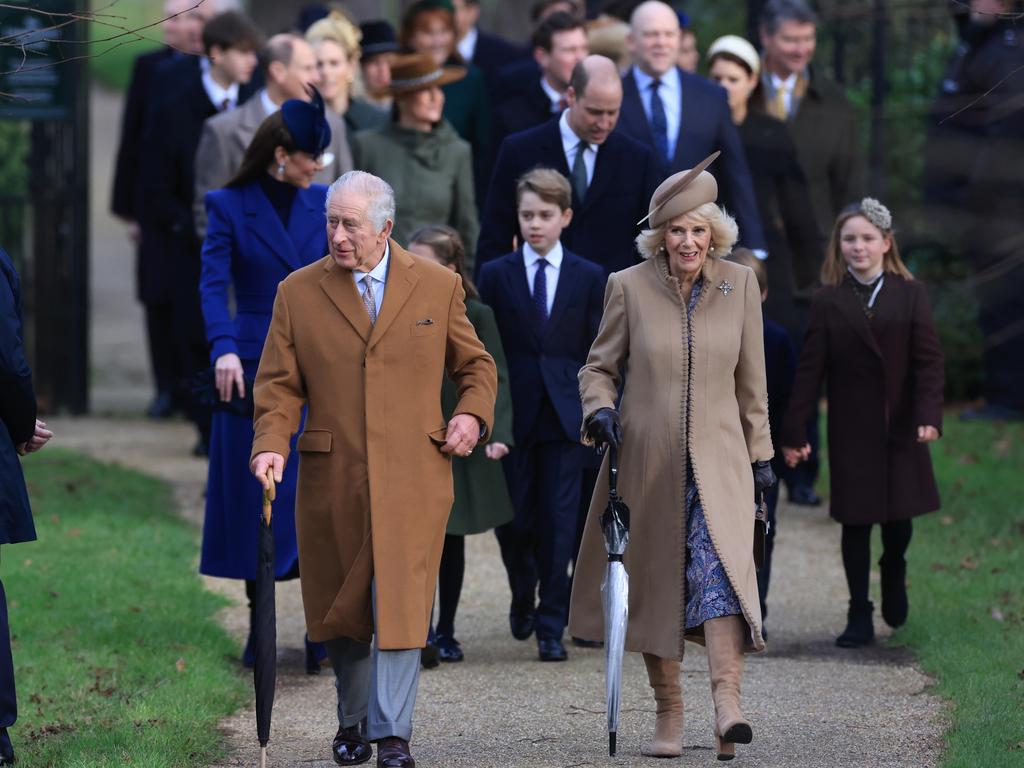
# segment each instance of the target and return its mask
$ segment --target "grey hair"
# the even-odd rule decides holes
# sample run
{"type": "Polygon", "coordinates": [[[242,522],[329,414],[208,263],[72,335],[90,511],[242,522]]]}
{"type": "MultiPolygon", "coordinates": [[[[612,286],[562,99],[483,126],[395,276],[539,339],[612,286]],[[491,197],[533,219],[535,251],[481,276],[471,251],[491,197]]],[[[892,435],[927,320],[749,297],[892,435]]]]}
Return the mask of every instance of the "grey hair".
{"type": "MultiPolygon", "coordinates": [[[[738,226],[734,218],[715,203],[708,202],[683,215],[706,222],[711,231],[711,241],[715,251],[708,256],[722,258],[729,255],[733,246],[738,239],[738,226]]],[[[663,250],[665,234],[671,220],[653,229],[644,229],[635,239],[636,247],[642,258],[649,259],[663,250]]]]}
{"type": "Polygon", "coordinates": [[[804,24],[818,24],[818,16],[805,0],[769,0],[762,9],[760,24],[762,30],[769,35],[774,35],[782,23],[789,21],[804,24]]]}
{"type": "Polygon", "coordinates": [[[330,185],[327,193],[325,209],[337,193],[343,190],[350,190],[366,197],[368,202],[366,216],[377,232],[383,231],[387,221],[394,221],[396,210],[394,190],[385,180],[364,171],[354,170],[345,173],[330,185]]]}

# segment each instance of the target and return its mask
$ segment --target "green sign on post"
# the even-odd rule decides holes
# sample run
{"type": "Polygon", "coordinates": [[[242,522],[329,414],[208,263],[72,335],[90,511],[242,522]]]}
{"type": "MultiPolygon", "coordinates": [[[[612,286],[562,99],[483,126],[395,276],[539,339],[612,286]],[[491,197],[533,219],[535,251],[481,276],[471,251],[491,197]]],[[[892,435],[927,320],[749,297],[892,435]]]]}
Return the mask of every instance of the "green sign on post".
{"type": "Polygon", "coordinates": [[[67,58],[84,54],[87,48],[82,42],[71,45],[61,42],[83,34],[84,24],[63,24],[69,20],[65,15],[76,11],[76,2],[71,0],[7,0],[0,9],[0,118],[24,120],[72,120],[74,116],[74,100],[78,67],[69,63],[60,63],[67,58]]]}

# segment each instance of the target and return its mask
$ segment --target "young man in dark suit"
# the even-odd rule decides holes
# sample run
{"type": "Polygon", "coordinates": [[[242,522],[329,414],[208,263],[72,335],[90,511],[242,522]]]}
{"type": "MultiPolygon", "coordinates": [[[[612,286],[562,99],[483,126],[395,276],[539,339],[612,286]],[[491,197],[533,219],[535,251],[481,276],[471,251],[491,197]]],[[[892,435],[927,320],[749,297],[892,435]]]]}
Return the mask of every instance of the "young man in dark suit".
{"type": "MultiPolygon", "coordinates": [[[[201,32],[213,5],[197,4],[192,0],[165,0],[163,30],[165,47],[142,54],[136,58],[125,102],[111,198],[111,211],[126,224],[130,238],[138,245],[137,260],[144,258],[139,223],[139,180],[146,118],[158,93],[154,86],[158,71],[164,63],[176,59],[202,55],[201,32]]],[[[174,339],[172,305],[166,298],[143,291],[140,282],[137,293],[144,306],[151,369],[156,388],[155,396],[147,412],[150,417],[163,418],[171,415],[177,406],[175,387],[180,377],[180,364],[174,339]]]]}
{"type": "Polygon", "coordinates": [[[457,38],[457,49],[464,60],[480,69],[486,82],[489,92],[493,93],[497,74],[504,66],[527,57],[527,52],[524,47],[515,44],[497,35],[481,30],[478,25],[481,12],[479,0],[453,0],[454,14],[457,38]]]}
{"type": "Polygon", "coordinates": [[[519,225],[524,237],[522,247],[482,266],[478,286],[482,300],[493,309],[507,358],[513,409],[514,447],[503,463],[515,512],[514,521],[495,529],[512,592],[510,623],[513,636],[524,641],[535,631],[541,661],[561,661],[568,658],[561,638],[568,618],[569,590],[568,565],[574,553],[585,449],[579,444],[582,415],[577,380],[599,326],[602,313],[605,276],[599,267],[564,248],[559,238],[573,217],[571,187],[564,176],[551,168],[535,168],[518,180],[516,191],[519,225]]]}
{"type": "Polygon", "coordinates": [[[622,86],[616,67],[607,57],[590,55],[575,66],[567,94],[569,106],[560,117],[506,138],[499,151],[484,209],[476,262],[478,267],[516,247],[523,240],[518,228],[514,190],[517,178],[538,165],[553,168],[571,180],[573,217],[562,235],[562,243],[576,253],[602,267],[606,275],[637,263],[634,239],[639,230],[637,222],[647,215],[647,202],[662,178],[658,164],[651,149],[619,133],[613,133],[621,108],[622,86]]]}
{"type": "MultiPolygon", "coordinates": [[[[36,534],[19,457],[41,449],[53,435],[36,417],[37,406],[32,384],[31,373],[24,354],[22,334],[20,289],[17,274],[7,253],[0,247],[0,546],[36,540],[36,534]]],[[[0,582],[0,767],[16,763],[13,747],[8,730],[17,720],[17,705],[6,596],[0,582]]]]}
{"type": "MultiPolygon", "coordinates": [[[[256,53],[263,45],[262,34],[252,21],[239,12],[228,12],[218,15],[205,25],[202,35],[208,65],[199,76],[188,75],[173,84],[160,85],[162,92],[146,123],[140,181],[141,196],[139,216],[146,257],[140,263],[141,290],[166,295],[173,306],[173,324],[186,391],[193,375],[210,364],[199,303],[200,242],[195,229],[192,212],[194,189],[194,161],[204,122],[211,116],[239,105],[241,85],[250,81],[258,63],[256,53]]],[[[204,453],[209,432],[209,416],[191,402],[188,413],[201,433],[197,452],[204,453]]],[[[158,72],[159,86],[171,70],[158,72]]]]}
{"type": "Polygon", "coordinates": [[[716,177],[721,189],[721,201],[738,219],[741,243],[752,249],[763,251],[766,247],[752,181],[745,154],[729,108],[725,91],[701,77],[681,70],[677,65],[680,34],[679,17],[671,7],[659,0],[649,0],[637,6],[631,17],[631,29],[627,41],[634,64],[623,77],[623,100],[619,131],[653,148],[667,175],[696,165],[705,157],[718,149],[722,152],[716,177]]]}
{"type": "Polygon", "coordinates": [[[588,53],[587,34],[582,20],[568,13],[556,12],[544,19],[531,36],[533,57],[540,68],[540,75],[534,77],[525,89],[495,104],[492,125],[492,146],[496,150],[507,136],[539,125],[562,113],[567,106],[567,93],[573,69],[588,53]]]}

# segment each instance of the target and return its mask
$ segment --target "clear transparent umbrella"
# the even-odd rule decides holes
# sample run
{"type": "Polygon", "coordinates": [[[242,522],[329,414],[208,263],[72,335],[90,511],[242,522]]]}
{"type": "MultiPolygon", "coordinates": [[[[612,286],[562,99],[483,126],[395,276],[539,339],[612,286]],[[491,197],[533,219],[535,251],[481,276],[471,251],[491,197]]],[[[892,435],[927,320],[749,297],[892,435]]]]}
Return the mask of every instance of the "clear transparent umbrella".
{"type": "Polygon", "coordinates": [[[620,713],[623,653],[628,621],[628,605],[629,579],[622,559],[629,541],[629,510],[617,491],[618,466],[616,448],[609,447],[609,501],[601,519],[608,559],[606,574],[602,589],[605,636],[607,721],[609,737],[609,755],[614,756],[616,752],[616,738],[620,713]]]}

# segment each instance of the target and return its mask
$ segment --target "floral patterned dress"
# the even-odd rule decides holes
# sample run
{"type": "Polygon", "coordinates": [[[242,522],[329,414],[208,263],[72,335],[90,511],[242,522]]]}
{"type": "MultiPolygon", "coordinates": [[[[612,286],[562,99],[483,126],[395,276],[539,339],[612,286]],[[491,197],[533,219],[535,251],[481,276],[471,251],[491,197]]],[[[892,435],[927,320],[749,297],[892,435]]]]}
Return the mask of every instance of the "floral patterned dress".
{"type": "MultiPolygon", "coordinates": [[[[692,466],[688,456],[686,470],[686,486],[685,513],[687,517],[687,562],[685,572],[685,629],[690,630],[700,626],[706,620],[723,616],[742,614],[742,610],[734,590],[727,577],[709,534],[705,517],[697,486],[694,480],[692,466]]],[[[699,278],[692,288],[687,309],[688,325],[688,350],[691,361],[693,351],[692,328],[692,317],[703,287],[703,278],[699,278]]],[[[689,430],[690,405],[691,399],[687,399],[687,434],[689,430]]],[[[692,366],[689,371],[688,390],[692,387],[692,366]]]]}

